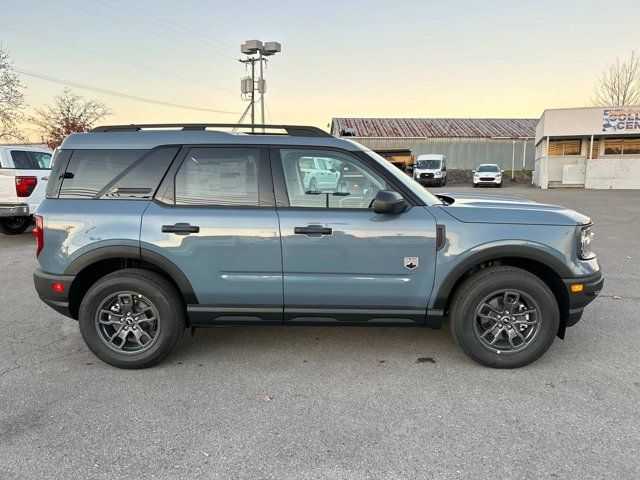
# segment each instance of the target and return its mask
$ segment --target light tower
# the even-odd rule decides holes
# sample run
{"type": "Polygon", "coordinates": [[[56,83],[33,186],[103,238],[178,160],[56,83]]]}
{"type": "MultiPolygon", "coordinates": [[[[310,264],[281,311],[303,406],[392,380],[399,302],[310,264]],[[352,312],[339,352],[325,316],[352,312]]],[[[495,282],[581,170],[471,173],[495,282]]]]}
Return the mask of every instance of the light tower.
{"type": "Polygon", "coordinates": [[[281,44],[277,42],[263,42],[259,40],[247,40],[241,47],[241,53],[247,55],[247,59],[242,59],[239,61],[246,64],[251,63],[251,78],[242,78],[241,87],[242,94],[249,96],[251,113],[251,124],[255,125],[255,93],[256,89],[260,93],[261,119],[262,124],[265,125],[264,101],[264,97],[266,90],[266,84],[264,78],[263,60],[266,63],[268,57],[281,52],[281,44]],[[255,63],[259,61],[259,79],[257,85],[255,78],[255,63]]]}

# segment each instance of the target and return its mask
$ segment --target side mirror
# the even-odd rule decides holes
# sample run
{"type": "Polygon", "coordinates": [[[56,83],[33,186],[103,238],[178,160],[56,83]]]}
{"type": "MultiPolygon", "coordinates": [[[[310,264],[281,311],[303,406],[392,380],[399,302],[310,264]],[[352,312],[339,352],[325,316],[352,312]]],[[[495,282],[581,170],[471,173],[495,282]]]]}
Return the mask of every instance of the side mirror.
{"type": "Polygon", "coordinates": [[[408,207],[403,197],[397,192],[389,190],[379,190],[373,202],[373,208],[375,213],[380,214],[398,214],[403,212],[408,207]]]}
{"type": "Polygon", "coordinates": [[[499,172],[503,173],[506,171],[502,170],[499,172]]]}
{"type": "Polygon", "coordinates": [[[475,168],[473,171],[472,169],[472,173],[476,173],[476,172],[475,168]]]}

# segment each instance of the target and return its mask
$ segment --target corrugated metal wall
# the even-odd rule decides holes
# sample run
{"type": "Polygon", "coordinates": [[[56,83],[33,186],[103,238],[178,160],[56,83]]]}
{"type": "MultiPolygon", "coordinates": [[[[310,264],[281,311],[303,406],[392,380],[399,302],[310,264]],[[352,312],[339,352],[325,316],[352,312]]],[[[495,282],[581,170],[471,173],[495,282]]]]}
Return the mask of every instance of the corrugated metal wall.
{"type": "MultiPolygon", "coordinates": [[[[496,163],[506,170],[511,168],[512,161],[513,141],[509,139],[461,138],[382,138],[360,137],[343,137],[357,142],[371,149],[380,148],[410,148],[416,159],[419,154],[443,154],[447,155],[448,168],[467,169],[473,169],[483,163],[496,163]]],[[[525,168],[530,170],[534,169],[535,154],[534,139],[527,140],[525,168]]],[[[515,166],[517,170],[523,167],[523,151],[524,139],[516,140],[515,151],[515,166]]]]}

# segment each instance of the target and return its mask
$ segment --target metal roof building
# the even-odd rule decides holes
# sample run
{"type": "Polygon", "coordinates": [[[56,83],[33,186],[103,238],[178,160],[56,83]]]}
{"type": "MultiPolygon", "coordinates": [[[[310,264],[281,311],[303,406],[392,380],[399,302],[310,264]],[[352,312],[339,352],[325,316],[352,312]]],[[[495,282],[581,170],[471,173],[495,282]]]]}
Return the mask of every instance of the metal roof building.
{"type": "Polygon", "coordinates": [[[416,157],[421,154],[438,153],[447,155],[449,168],[472,169],[482,163],[497,163],[504,169],[510,169],[513,162],[517,168],[534,169],[534,139],[538,119],[507,119],[503,118],[487,119],[443,118],[333,118],[331,126],[331,133],[336,136],[350,138],[370,148],[409,148],[416,157]]]}

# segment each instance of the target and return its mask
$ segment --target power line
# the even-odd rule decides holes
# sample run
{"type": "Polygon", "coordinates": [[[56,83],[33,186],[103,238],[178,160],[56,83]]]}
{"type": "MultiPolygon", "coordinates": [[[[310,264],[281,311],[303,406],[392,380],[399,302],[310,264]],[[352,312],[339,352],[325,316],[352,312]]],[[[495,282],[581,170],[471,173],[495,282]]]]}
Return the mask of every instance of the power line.
{"type": "Polygon", "coordinates": [[[165,75],[186,81],[198,84],[222,91],[231,94],[236,95],[236,92],[231,90],[204,82],[175,74],[126,60],[122,59],[98,52],[93,51],[80,47],[55,40],[28,32],[23,31],[10,27],[4,25],[0,25],[0,28],[7,30],[13,31],[20,34],[28,36],[51,43],[59,45],[64,47],[74,49],[86,53],[133,66],[142,69],[165,75]]]}
{"type": "Polygon", "coordinates": [[[192,48],[198,48],[202,50],[235,60],[237,59],[223,53],[208,49],[199,45],[196,45],[163,35],[151,30],[139,27],[137,25],[120,20],[119,19],[102,14],[59,0],[51,0],[57,3],[100,18],[106,19],[113,22],[121,24],[133,29],[156,36],[161,38],[188,46],[192,48]]]}
{"type": "Polygon", "coordinates": [[[23,75],[41,79],[60,84],[74,87],[123,98],[141,102],[178,108],[215,113],[224,114],[231,114],[236,115],[241,112],[218,110],[184,105],[161,101],[110,90],[105,89],[54,77],[47,75],[23,70],[15,69],[15,71],[23,75]]]}
{"type": "MultiPolygon", "coordinates": [[[[162,27],[167,29],[167,25],[172,27],[175,30],[179,30],[180,35],[186,35],[197,41],[198,41],[204,44],[208,44],[212,42],[219,44],[221,48],[225,48],[231,52],[236,52],[236,48],[232,45],[208,37],[204,40],[200,37],[193,34],[191,29],[186,28],[174,22],[173,22],[133,5],[128,4],[120,0],[112,0],[129,9],[134,10],[144,15],[160,21],[165,25],[155,22],[151,22],[162,27]]],[[[99,0],[94,0],[94,1],[110,7],[116,8],[109,4],[99,0]]],[[[138,17],[150,21],[149,19],[145,19],[142,15],[135,15],[138,17]]]]}

